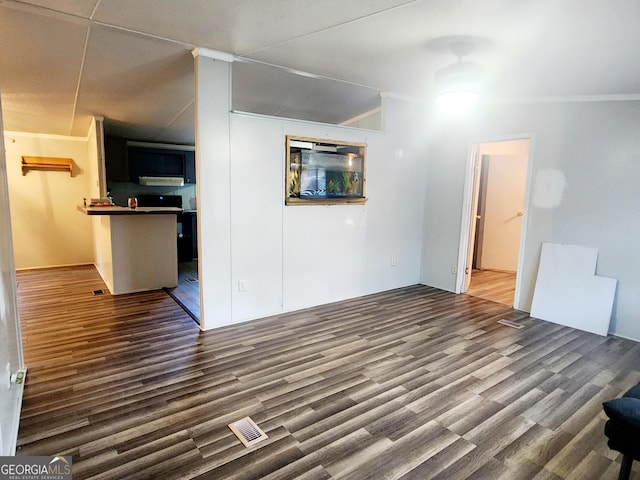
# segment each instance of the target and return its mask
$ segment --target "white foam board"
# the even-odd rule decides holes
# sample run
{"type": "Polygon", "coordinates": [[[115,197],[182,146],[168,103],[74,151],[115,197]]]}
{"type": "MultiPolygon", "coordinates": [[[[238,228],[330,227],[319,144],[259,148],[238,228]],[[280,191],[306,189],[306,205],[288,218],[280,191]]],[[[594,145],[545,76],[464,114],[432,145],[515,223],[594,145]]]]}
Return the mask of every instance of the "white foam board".
{"type": "Polygon", "coordinates": [[[531,316],[544,320],[601,335],[607,335],[614,301],[617,280],[595,275],[597,260],[597,249],[580,246],[543,242],[539,267],[532,304],[531,316]]]}

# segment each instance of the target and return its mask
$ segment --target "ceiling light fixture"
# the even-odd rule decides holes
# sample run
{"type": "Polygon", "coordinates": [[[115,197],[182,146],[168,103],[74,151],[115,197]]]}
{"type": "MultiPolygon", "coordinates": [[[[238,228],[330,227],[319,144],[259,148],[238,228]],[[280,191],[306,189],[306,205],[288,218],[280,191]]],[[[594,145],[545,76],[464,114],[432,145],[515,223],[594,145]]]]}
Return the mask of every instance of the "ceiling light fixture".
{"type": "Polygon", "coordinates": [[[454,114],[464,112],[476,104],[479,98],[482,70],[477,64],[462,60],[462,58],[470,53],[473,47],[470,43],[462,42],[451,44],[451,50],[454,55],[458,57],[458,61],[437,71],[435,75],[435,79],[437,91],[437,97],[436,102],[439,108],[448,113],[454,114]]]}

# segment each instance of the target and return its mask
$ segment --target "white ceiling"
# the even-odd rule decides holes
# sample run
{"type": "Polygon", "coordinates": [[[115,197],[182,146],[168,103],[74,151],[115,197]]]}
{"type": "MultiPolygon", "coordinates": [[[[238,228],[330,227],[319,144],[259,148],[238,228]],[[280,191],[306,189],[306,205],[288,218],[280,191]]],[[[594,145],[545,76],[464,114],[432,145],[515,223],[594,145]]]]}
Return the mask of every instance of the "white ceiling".
{"type": "Polygon", "coordinates": [[[193,59],[190,52],[195,45],[233,54],[240,59],[233,65],[233,108],[238,110],[339,124],[378,105],[381,91],[423,99],[433,93],[433,72],[455,60],[448,49],[452,38],[468,37],[477,45],[467,59],[483,67],[488,99],[534,99],[571,96],[640,95],[640,7],[639,0],[187,0],[0,0],[0,86],[5,130],[86,136],[91,115],[104,116],[108,132],[134,139],[193,143],[193,59]],[[292,68],[311,75],[302,76],[291,73],[292,68]]]}

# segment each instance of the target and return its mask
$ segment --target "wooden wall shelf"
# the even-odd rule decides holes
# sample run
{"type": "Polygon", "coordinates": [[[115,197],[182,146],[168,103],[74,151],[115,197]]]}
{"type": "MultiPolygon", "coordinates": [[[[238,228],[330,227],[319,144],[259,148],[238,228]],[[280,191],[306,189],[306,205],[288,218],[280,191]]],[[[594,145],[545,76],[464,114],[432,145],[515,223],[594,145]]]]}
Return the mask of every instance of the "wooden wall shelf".
{"type": "Polygon", "coordinates": [[[21,165],[22,173],[23,177],[30,169],[43,170],[57,170],[68,171],[71,177],[73,174],[73,160],[70,158],[42,157],[34,156],[22,156],[21,165]]]}

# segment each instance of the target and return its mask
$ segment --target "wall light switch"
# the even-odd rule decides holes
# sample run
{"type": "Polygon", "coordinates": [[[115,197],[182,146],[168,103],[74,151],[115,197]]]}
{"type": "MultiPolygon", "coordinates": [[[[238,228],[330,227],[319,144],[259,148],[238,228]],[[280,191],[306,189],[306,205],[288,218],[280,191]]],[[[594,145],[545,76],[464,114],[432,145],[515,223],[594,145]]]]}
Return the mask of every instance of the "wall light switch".
{"type": "Polygon", "coordinates": [[[396,266],[396,259],[395,257],[391,257],[391,266],[396,266]]]}
{"type": "Polygon", "coordinates": [[[239,280],[238,283],[238,291],[240,292],[244,292],[245,290],[245,285],[244,281],[239,280]]]}

